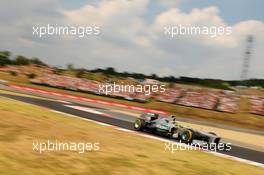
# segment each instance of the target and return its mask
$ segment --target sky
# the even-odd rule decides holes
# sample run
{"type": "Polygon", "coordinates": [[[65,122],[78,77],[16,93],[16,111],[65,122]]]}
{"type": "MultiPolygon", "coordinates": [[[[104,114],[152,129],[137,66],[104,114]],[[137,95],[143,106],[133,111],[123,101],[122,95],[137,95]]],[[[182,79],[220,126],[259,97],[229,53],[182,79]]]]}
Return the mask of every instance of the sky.
{"type": "Polygon", "coordinates": [[[246,37],[253,34],[254,38],[248,78],[264,78],[264,10],[264,1],[260,0],[137,0],[78,0],[74,1],[58,0],[22,0],[18,2],[14,0],[0,1],[0,50],[8,50],[17,55],[24,55],[28,57],[38,57],[49,64],[62,67],[70,63],[78,67],[90,69],[98,68],[113,67],[118,71],[136,72],[148,74],[154,73],[160,76],[185,76],[205,78],[217,78],[231,80],[240,78],[244,54],[246,46],[246,37]],[[100,27],[100,35],[81,38],[76,37],[52,36],[41,38],[33,35],[32,26],[46,25],[89,26],[95,25],[100,27]],[[191,35],[177,36],[173,38],[164,35],[164,26],[170,25],[174,26],[180,24],[194,26],[223,26],[232,28],[232,35],[212,37],[204,35],[195,36],[191,35]]]}

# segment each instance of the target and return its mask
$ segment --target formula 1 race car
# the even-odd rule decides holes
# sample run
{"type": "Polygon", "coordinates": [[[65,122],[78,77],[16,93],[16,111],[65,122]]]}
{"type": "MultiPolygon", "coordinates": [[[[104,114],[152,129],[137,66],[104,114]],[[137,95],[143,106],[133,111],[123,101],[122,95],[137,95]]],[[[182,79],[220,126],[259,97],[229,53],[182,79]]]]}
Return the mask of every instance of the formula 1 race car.
{"type": "Polygon", "coordinates": [[[140,130],[145,131],[150,131],[159,134],[165,135],[171,138],[179,140],[184,143],[192,143],[193,140],[197,140],[205,142],[210,144],[214,142],[217,146],[221,138],[214,133],[212,132],[208,132],[199,131],[189,127],[185,127],[180,125],[176,122],[176,117],[174,116],[159,116],[158,114],[148,113],[144,113],[134,122],[134,126],[135,130],[140,131],[140,130]]]}

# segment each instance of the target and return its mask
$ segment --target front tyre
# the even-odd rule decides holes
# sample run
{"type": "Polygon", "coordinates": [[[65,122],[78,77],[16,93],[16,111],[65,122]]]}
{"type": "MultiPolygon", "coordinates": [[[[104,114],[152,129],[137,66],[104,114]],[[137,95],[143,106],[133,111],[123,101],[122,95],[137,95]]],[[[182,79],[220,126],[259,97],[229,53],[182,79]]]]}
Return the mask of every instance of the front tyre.
{"type": "Polygon", "coordinates": [[[186,143],[191,143],[193,139],[193,132],[191,130],[187,129],[185,130],[183,130],[180,135],[180,138],[181,142],[186,143]]]}
{"type": "Polygon", "coordinates": [[[145,125],[145,121],[142,119],[136,119],[136,121],[134,123],[134,129],[138,131],[143,130],[143,129],[145,125]]]}

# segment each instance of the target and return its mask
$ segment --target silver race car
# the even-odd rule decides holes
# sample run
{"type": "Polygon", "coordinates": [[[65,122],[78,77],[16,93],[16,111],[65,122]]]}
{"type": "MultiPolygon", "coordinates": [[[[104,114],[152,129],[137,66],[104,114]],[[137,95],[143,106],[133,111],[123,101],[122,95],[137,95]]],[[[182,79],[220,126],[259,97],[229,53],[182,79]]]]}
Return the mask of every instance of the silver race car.
{"type": "Polygon", "coordinates": [[[207,132],[199,131],[195,129],[189,127],[185,127],[180,125],[176,122],[176,117],[174,116],[159,116],[158,114],[148,113],[144,113],[134,122],[134,126],[135,130],[140,131],[140,130],[145,131],[150,131],[159,134],[165,135],[171,138],[179,140],[184,143],[192,143],[193,140],[197,140],[209,143],[215,143],[217,146],[221,138],[212,132],[207,132]]]}

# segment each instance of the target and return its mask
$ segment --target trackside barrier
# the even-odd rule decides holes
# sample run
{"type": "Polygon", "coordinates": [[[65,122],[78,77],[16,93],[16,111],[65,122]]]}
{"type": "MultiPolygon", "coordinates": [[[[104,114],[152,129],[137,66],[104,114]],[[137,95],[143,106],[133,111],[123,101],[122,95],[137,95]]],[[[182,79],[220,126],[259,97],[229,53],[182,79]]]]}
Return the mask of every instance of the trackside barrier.
{"type": "Polygon", "coordinates": [[[76,100],[81,101],[95,103],[111,106],[112,106],[129,109],[139,111],[151,113],[153,113],[165,115],[168,113],[164,111],[161,111],[147,108],[143,108],[129,105],[119,104],[121,103],[108,102],[106,101],[93,99],[76,96],[63,93],[49,91],[36,88],[32,88],[18,85],[9,85],[9,87],[20,90],[30,91],[31,92],[35,92],[43,94],[50,95],[67,98],[76,100]]]}

